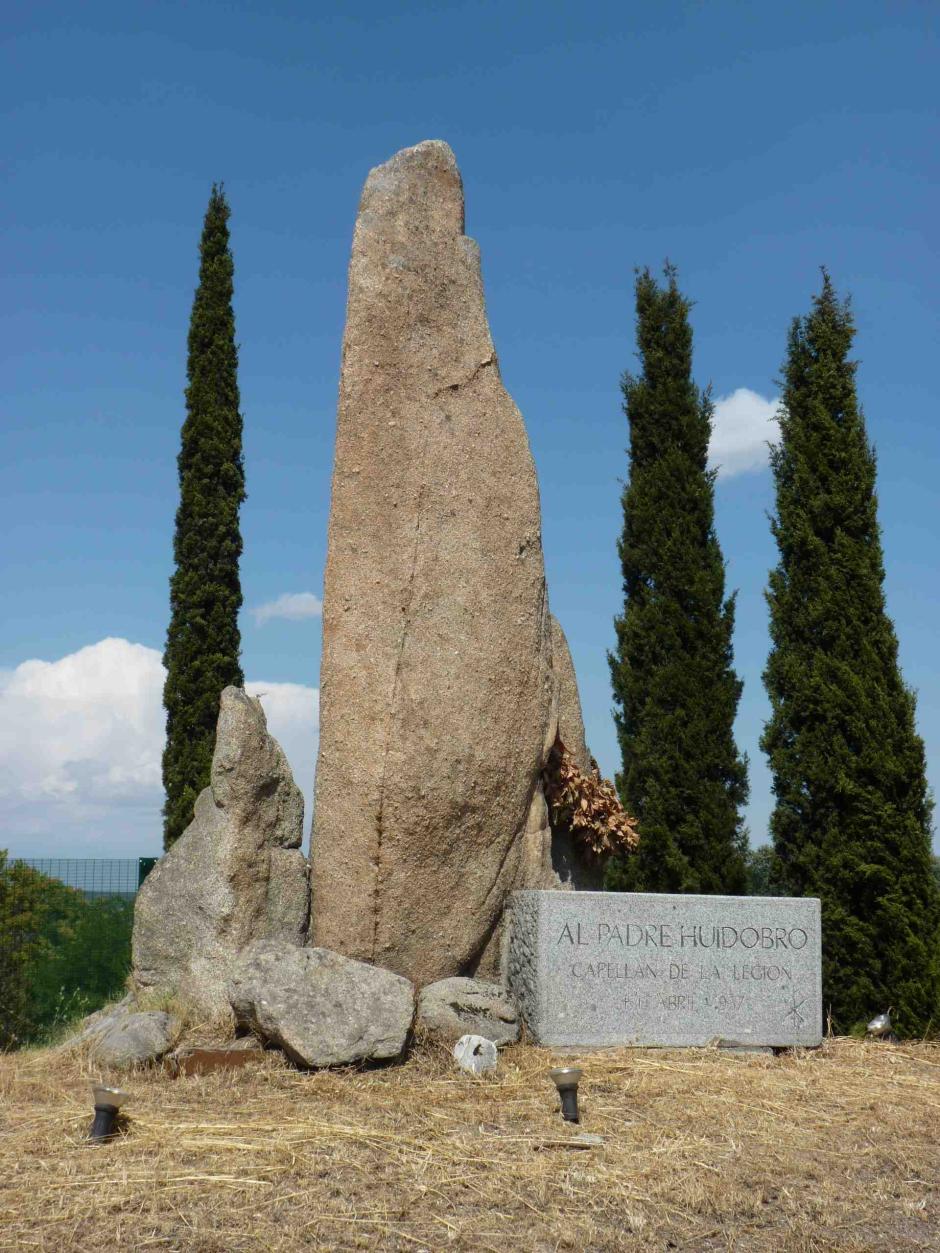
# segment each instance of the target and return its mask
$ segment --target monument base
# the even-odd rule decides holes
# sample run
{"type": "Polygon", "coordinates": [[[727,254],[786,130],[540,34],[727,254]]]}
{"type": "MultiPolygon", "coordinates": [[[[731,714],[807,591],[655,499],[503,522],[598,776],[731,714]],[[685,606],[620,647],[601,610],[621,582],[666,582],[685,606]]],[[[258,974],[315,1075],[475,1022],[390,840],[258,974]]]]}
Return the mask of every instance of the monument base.
{"type": "Polygon", "coordinates": [[[769,898],[592,892],[525,891],[512,894],[509,910],[507,981],[532,1038],[549,1046],[704,1046],[724,1038],[745,1046],[819,1046],[822,1035],[820,901],[814,898],[769,898]]]}

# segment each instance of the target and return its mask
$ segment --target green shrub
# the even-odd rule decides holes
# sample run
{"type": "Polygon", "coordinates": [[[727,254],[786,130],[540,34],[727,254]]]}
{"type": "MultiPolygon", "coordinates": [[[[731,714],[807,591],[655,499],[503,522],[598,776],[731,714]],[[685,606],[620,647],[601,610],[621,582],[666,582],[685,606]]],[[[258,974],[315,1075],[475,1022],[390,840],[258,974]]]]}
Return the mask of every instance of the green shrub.
{"type": "Polygon", "coordinates": [[[0,849],[0,1048],[8,1049],[49,1039],[66,1023],[103,1005],[121,990],[130,967],[130,947],[134,900],[121,897],[90,897],[17,861],[10,862],[6,853],[0,849]]]}

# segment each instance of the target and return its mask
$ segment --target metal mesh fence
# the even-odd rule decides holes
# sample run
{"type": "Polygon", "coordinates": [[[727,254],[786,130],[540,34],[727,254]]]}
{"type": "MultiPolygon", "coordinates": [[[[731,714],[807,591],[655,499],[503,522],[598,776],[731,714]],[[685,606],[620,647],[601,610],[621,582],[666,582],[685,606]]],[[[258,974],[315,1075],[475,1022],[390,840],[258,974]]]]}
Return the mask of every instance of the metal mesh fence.
{"type": "Polygon", "coordinates": [[[130,944],[135,894],[157,859],[19,859],[12,862],[0,851],[0,1048],[14,1048],[28,1043],[49,1041],[68,1024],[120,994],[130,966],[130,944]]]}
{"type": "Polygon", "coordinates": [[[55,859],[18,859],[19,863],[47,877],[57,880],[62,884],[80,891],[90,899],[103,896],[134,898],[140,885],[155,862],[155,858],[111,859],[55,859]]]}

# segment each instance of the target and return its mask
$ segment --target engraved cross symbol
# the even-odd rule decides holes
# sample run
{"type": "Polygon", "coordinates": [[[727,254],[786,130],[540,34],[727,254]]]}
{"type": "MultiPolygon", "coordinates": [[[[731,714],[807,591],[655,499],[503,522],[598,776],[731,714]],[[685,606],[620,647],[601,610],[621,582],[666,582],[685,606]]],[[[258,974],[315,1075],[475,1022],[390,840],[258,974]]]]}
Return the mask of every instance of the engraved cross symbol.
{"type": "Polygon", "coordinates": [[[805,1019],[799,1011],[805,1003],[805,998],[798,1000],[794,992],[791,996],[791,1001],[790,1006],[784,1016],[784,1021],[791,1019],[794,1027],[800,1027],[804,1025],[805,1019]]]}

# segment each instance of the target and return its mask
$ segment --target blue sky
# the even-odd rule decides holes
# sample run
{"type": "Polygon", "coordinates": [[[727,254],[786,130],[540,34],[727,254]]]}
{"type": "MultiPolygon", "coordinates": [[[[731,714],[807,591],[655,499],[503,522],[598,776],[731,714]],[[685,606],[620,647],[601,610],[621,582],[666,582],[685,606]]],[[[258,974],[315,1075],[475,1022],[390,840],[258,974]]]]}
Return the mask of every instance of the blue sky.
{"type": "Polygon", "coordinates": [[[940,713],[935,640],[940,611],[940,425],[937,420],[937,7],[927,3],[651,4],[359,3],[335,4],[16,3],[5,8],[0,66],[5,197],[0,202],[2,361],[0,492],[4,610],[0,624],[0,844],[22,855],[141,855],[159,851],[160,657],[166,626],[186,339],[201,223],[212,180],[223,180],[231,203],[248,499],[243,510],[243,664],[308,791],[315,757],[319,620],[310,614],[322,585],[346,266],[359,191],[370,167],[425,137],[449,141],[465,178],[468,232],[480,242],[490,319],[505,381],[524,414],[539,474],[551,604],[571,639],[591,746],[607,773],[617,766],[606,655],[621,594],[615,548],[627,435],[617,382],[633,364],[633,267],[673,260],[694,307],[696,375],[719,399],[721,458],[716,514],[731,587],[739,589],[736,663],[746,685],[737,729],[752,766],[751,838],[764,841],[771,789],[757,741],[768,709],[760,678],[768,646],[764,585],[775,555],[767,523],[773,487],[761,453],[790,318],[807,309],[823,262],[856,306],[860,392],[877,455],[889,609],[897,625],[905,677],[916,690],[934,787],[940,780],[940,713]]]}

